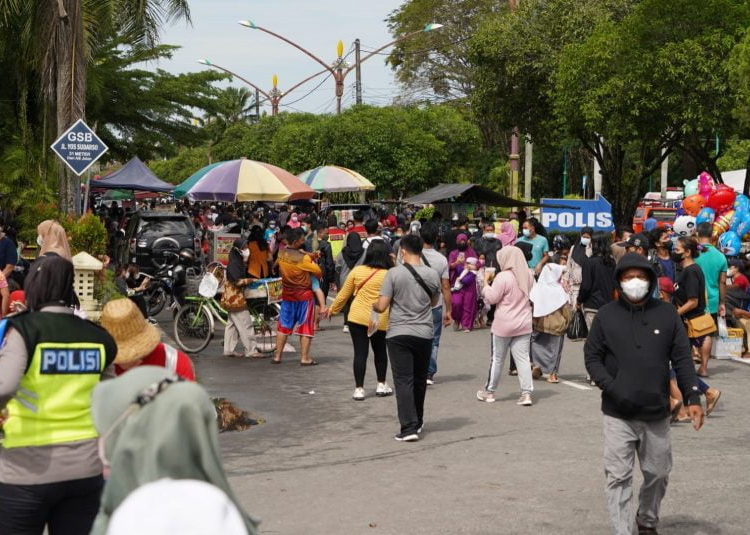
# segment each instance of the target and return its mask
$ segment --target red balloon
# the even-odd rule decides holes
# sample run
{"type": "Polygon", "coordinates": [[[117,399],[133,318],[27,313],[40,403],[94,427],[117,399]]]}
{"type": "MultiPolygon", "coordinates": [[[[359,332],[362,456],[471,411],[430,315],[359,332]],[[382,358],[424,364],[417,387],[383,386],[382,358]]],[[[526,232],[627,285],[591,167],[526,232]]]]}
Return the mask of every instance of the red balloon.
{"type": "Polygon", "coordinates": [[[699,194],[695,194],[687,197],[682,201],[682,207],[685,212],[689,215],[693,216],[697,216],[701,209],[706,206],[706,200],[699,194]]]}
{"type": "Polygon", "coordinates": [[[716,191],[711,194],[706,202],[706,206],[707,206],[713,209],[717,212],[724,212],[732,207],[736,197],[736,192],[730,187],[722,184],[717,187],[716,191]]]}

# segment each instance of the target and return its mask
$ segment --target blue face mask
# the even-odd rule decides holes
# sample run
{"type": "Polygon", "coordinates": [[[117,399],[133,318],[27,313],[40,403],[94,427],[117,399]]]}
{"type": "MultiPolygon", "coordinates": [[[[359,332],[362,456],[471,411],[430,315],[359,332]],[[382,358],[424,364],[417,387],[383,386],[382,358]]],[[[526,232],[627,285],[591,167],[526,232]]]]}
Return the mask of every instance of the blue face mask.
{"type": "Polygon", "coordinates": [[[529,237],[530,234],[530,230],[525,228],[521,230],[524,237],[529,237]]]}

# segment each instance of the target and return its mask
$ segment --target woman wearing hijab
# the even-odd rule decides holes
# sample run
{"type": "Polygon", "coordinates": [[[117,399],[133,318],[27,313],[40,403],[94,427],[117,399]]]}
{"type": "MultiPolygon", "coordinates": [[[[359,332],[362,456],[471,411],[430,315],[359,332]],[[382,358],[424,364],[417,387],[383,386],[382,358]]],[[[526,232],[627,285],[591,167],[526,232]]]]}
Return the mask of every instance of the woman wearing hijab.
{"type": "MultiPolygon", "coordinates": [[[[346,244],[335,260],[335,269],[337,276],[336,285],[338,289],[342,288],[352,269],[363,262],[365,257],[365,250],[362,245],[362,240],[358,233],[352,232],[347,235],[346,240],[346,244]]],[[[348,316],[351,300],[349,300],[343,308],[344,320],[343,332],[349,332],[348,323],[348,316]]]]}
{"type": "Polygon", "coordinates": [[[498,250],[497,257],[500,272],[496,274],[490,287],[489,282],[489,274],[485,276],[485,286],[483,290],[483,297],[486,303],[497,305],[491,328],[492,335],[491,344],[491,362],[487,383],[483,390],[477,391],[477,400],[488,402],[494,402],[502,371],[504,361],[509,349],[517,365],[521,394],[517,404],[531,407],[533,387],[529,352],[532,329],[532,311],[529,297],[534,282],[534,278],[523,253],[518,247],[510,246],[498,250]]]}
{"type": "Polygon", "coordinates": [[[247,265],[247,273],[252,277],[256,279],[268,278],[270,275],[269,263],[272,259],[267,241],[265,239],[263,231],[261,227],[256,225],[251,228],[248,239],[248,243],[249,257],[247,265]]]}
{"type": "Polygon", "coordinates": [[[26,304],[31,312],[8,318],[8,327],[0,353],[0,408],[4,409],[0,422],[3,426],[4,438],[0,455],[0,534],[42,534],[47,526],[49,533],[88,533],[95,518],[103,484],[101,463],[97,454],[97,432],[91,420],[91,394],[116,356],[117,346],[111,336],[102,328],[75,316],[71,307],[73,296],[73,264],[57,254],[50,254],[35,261],[26,280],[26,304]]]}
{"type": "Polygon", "coordinates": [[[544,267],[537,282],[530,292],[530,298],[533,304],[533,332],[531,338],[531,351],[535,365],[539,366],[544,373],[549,374],[547,381],[551,383],[559,383],[558,375],[565,334],[571,315],[568,299],[568,295],[560,282],[565,268],[557,264],[548,263],[544,267]]]}
{"type": "Polygon", "coordinates": [[[299,220],[299,215],[296,213],[292,213],[290,219],[287,223],[287,225],[291,228],[297,228],[301,226],[301,222],[299,220]]]}
{"type": "Polygon", "coordinates": [[[467,257],[463,271],[456,277],[455,282],[451,289],[451,316],[454,322],[454,329],[469,332],[473,331],[474,323],[477,317],[478,307],[477,272],[480,266],[480,261],[474,257],[467,257]]]}
{"type": "Polygon", "coordinates": [[[564,273],[562,282],[568,293],[570,306],[575,306],[582,281],[582,274],[583,266],[590,255],[592,250],[591,241],[594,232],[591,227],[583,227],[578,239],[574,244],[569,252],[567,266],[567,271],[564,273]]]}
{"type": "Polygon", "coordinates": [[[236,239],[233,244],[229,257],[221,304],[228,313],[228,319],[225,329],[223,353],[225,357],[239,357],[262,358],[266,356],[256,351],[256,345],[253,320],[248,310],[243,288],[253,280],[247,276],[246,267],[250,253],[247,242],[242,239],[236,239]],[[244,353],[235,352],[235,348],[240,340],[244,348],[244,353]]]}
{"type": "Polygon", "coordinates": [[[37,242],[40,248],[39,257],[50,253],[55,254],[69,261],[72,261],[68,238],[64,229],[57,221],[51,220],[45,220],[37,226],[38,235],[37,242]]]}
{"type": "Polygon", "coordinates": [[[517,237],[517,233],[514,226],[511,222],[503,222],[501,225],[501,232],[498,237],[502,245],[502,247],[506,247],[515,244],[517,237]]]}
{"type": "Polygon", "coordinates": [[[461,233],[456,236],[456,249],[450,251],[448,258],[449,270],[449,281],[452,287],[454,285],[459,274],[464,271],[467,259],[471,257],[478,258],[476,251],[469,245],[467,234],[461,233]]]}
{"type": "MultiPolygon", "coordinates": [[[[101,497],[101,503],[91,535],[103,535],[108,532],[110,518],[131,493],[143,485],[165,478],[178,480],[189,479],[204,481],[222,490],[241,512],[243,508],[230,486],[222,466],[214,405],[204,389],[196,383],[181,381],[166,369],[152,366],[140,366],[112,380],[104,382],[95,389],[92,398],[92,410],[93,422],[100,435],[99,451],[108,479],[101,497]]],[[[257,534],[257,521],[245,513],[243,517],[249,535],[257,534]]]]}

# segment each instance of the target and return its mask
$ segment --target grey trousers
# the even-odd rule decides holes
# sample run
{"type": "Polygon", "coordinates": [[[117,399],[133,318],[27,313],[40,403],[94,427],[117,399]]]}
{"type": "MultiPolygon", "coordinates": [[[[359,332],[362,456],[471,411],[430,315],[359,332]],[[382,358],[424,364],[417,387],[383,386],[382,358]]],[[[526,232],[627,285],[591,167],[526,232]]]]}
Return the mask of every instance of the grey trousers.
{"type": "Polygon", "coordinates": [[[604,464],[606,480],[606,494],[611,526],[613,535],[637,535],[637,525],[654,528],[658,527],[660,504],[665,494],[672,465],[669,418],[656,421],[625,420],[604,415],[603,427],[604,441],[604,464]],[[639,493],[639,504],[637,514],[633,516],[633,478],[634,460],[637,453],[644,480],[639,493]]]}
{"type": "Polygon", "coordinates": [[[513,337],[502,337],[491,334],[491,362],[485,389],[486,391],[493,392],[497,390],[502,372],[505,359],[509,350],[516,363],[521,393],[532,393],[534,389],[529,356],[531,335],[527,334],[513,337]]]}
{"type": "Polygon", "coordinates": [[[228,320],[225,329],[223,351],[225,355],[234,351],[239,341],[244,347],[244,354],[247,356],[256,351],[256,343],[253,320],[248,310],[228,312],[228,320]]]}

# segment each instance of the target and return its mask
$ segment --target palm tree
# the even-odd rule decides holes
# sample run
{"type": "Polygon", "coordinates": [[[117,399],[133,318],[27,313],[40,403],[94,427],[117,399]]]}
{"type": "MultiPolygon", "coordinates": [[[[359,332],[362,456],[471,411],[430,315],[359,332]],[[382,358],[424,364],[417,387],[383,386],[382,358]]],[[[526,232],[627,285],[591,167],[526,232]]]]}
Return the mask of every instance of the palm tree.
{"type": "MultiPolygon", "coordinates": [[[[164,24],[180,19],[190,20],[190,12],[187,0],[0,0],[0,32],[12,21],[21,20],[28,49],[23,52],[33,61],[35,69],[39,72],[45,99],[55,109],[56,131],[59,136],[76,120],[85,117],[86,73],[96,47],[106,36],[117,33],[127,38],[131,43],[152,46],[157,43],[164,24]]],[[[66,212],[77,212],[76,194],[78,190],[78,181],[61,162],[58,166],[58,186],[60,209],[66,212]]]]}

